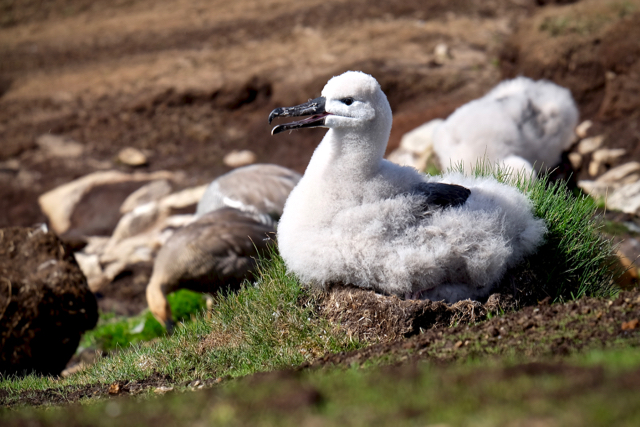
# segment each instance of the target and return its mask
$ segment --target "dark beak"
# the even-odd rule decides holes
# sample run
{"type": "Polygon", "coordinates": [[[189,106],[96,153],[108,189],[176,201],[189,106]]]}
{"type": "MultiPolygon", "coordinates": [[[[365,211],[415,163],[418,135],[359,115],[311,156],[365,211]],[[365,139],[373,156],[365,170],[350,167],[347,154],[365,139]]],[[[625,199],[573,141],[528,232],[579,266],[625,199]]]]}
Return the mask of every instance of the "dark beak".
{"type": "Polygon", "coordinates": [[[311,115],[311,117],[295,122],[275,126],[270,134],[274,135],[289,130],[305,128],[321,127],[325,125],[325,117],[330,114],[325,111],[325,97],[319,97],[306,103],[293,107],[275,108],[270,114],[268,119],[270,124],[275,117],[293,117],[311,115]]]}

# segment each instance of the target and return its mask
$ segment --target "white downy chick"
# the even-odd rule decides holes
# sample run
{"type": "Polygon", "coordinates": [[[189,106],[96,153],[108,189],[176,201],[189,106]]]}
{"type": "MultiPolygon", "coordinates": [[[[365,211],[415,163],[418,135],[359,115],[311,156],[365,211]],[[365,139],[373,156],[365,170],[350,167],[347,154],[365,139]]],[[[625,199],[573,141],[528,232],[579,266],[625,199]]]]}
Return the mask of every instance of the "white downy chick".
{"type": "Polygon", "coordinates": [[[523,171],[528,174],[534,170],[538,172],[553,168],[560,162],[562,152],[570,147],[578,121],[579,113],[569,90],[545,80],[534,81],[525,77],[519,77],[511,80],[503,81],[483,97],[472,101],[460,107],[443,122],[434,132],[434,150],[443,168],[457,165],[461,162],[467,171],[476,164],[478,160],[486,159],[491,163],[499,163],[516,171],[523,171]]]}
{"type": "Polygon", "coordinates": [[[516,189],[488,177],[475,178],[453,173],[440,177],[429,177],[410,167],[403,167],[383,159],[392,123],[392,113],[386,97],[374,77],[360,72],[347,72],[330,80],[322,91],[322,96],[299,106],[275,109],[268,118],[313,115],[303,120],[274,127],[272,134],[307,127],[325,127],[329,129],[314,153],[304,175],[287,200],[277,233],[278,247],[288,269],[308,285],[350,284],[388,294],[413,295],[450,302],[468,298],[486,298],[505,272],[534,251],[543,240],[546,229],[544,221],[533,216],[531,201],[516,189]]]}

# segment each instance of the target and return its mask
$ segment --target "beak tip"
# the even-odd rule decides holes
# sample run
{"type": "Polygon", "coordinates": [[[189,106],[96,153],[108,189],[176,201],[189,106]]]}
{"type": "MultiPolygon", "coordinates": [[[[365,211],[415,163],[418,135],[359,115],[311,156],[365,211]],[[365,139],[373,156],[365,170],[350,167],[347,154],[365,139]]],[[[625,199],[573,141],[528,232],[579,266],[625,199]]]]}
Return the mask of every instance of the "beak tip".
{"type": "Polygon", "coordinates": [[[279,125],[277,126],[275,126],[271,131],[271,135],[273,136],[283,131],[283,126],[279,125]]]}
{"type": "Polygon", "coordinates": [[[274,118],[275,118],[282,114],[282,108],[277,108],[272,111],[271,112],[268,117],[268,123],[271,124],[274,118]]]}

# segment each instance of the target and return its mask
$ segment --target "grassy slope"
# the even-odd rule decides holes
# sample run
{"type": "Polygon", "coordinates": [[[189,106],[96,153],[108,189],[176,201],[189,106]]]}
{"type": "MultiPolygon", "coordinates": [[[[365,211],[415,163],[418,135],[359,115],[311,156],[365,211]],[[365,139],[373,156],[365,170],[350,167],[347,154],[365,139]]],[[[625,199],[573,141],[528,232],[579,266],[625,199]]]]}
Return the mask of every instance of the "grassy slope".
{"type": "MultiPolygon", "coordinates": [[[[273,261],[263,265],[260,280],[255,287],[249,284],[238,294],[217,297],[217,306],[210,318],[201,317],[180,327],[173,336],[159,339],[152,343],[128,348],[67,379],[38,378],[31,376],[21,379],[5,379],[0,384],[8,393],[8,399],[18,398],[22,392],[55,388],[64,393],[65,388],[97,383],[109,383],[147,378],[152,375],[168,375],[172,383],[177,384],[197,378],[238,377],[257,372],[274,370],[297,365],[323,354],[357,348],[363,344],[351,341],[313,312],[312,297],[302,289],[296,279],[286,274],[282,260],[276,254],[273,261]]],[[[558,301],[585,294],[606,296],[616,292],[611,286],[612,272],[605,266],[609,262],[610,244],[598,238],[592,214],[595,208],[587,199],[572,199],[561,185],[546,189],[544,181],[531,183],[521,177],[511,181],[531,196],[537,213],[545,218],[549,227],[549,251],[532,265],[543,266],[545,272],[554,272],[540,282],[558,301]]],[[[500,170],[492,172],[501,180],[510,179],[500,170]]],[[[486,174],[487,170],[478,169],[475,173],[486,174]]]]}
{"type": "Polygon", "coordinates": [[[523,364],[510,361],[473,361],[444,367],[422,363],[375,370],[355,368],[308,371],[300,373],[284,372],[229,383],[224,386],[200,392],[175,393],[142,402],[132,399],[118,399],[87,406],[76,406],[45,411],[23,411],[6,414],[3,425],[86,425],[107,426],[116,423],[122,427],[140,425],[176,426],[195,425],[265,426],[334,425],[364,426],[369,425],[501,425],[582,426],[637,425],[640,421],[640,408],[637,404],[640,374],[640,351],[636,349],[596,351],[571,357],[565,362],[553,361],[523,364]]]}

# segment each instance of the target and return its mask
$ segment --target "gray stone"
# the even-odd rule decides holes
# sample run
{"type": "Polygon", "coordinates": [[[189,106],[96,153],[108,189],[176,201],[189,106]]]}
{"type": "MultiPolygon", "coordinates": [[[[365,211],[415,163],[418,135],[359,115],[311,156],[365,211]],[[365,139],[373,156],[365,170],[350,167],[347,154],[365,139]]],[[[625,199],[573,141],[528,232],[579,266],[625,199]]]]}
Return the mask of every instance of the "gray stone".
{"type": "Polygon", "coordinates": [[[640,172],[640,162],[632,161],[611,169],[599,177],[597,180],[599,183],[612,184],[620,182],[628,176],[636,173],[640,172]]]}
{"type": "Polygon", "coordinates": [[[607,199],[607,208],[633,214],[640,214],[640,181],[624,185],[614,191],[607,199]]]}

